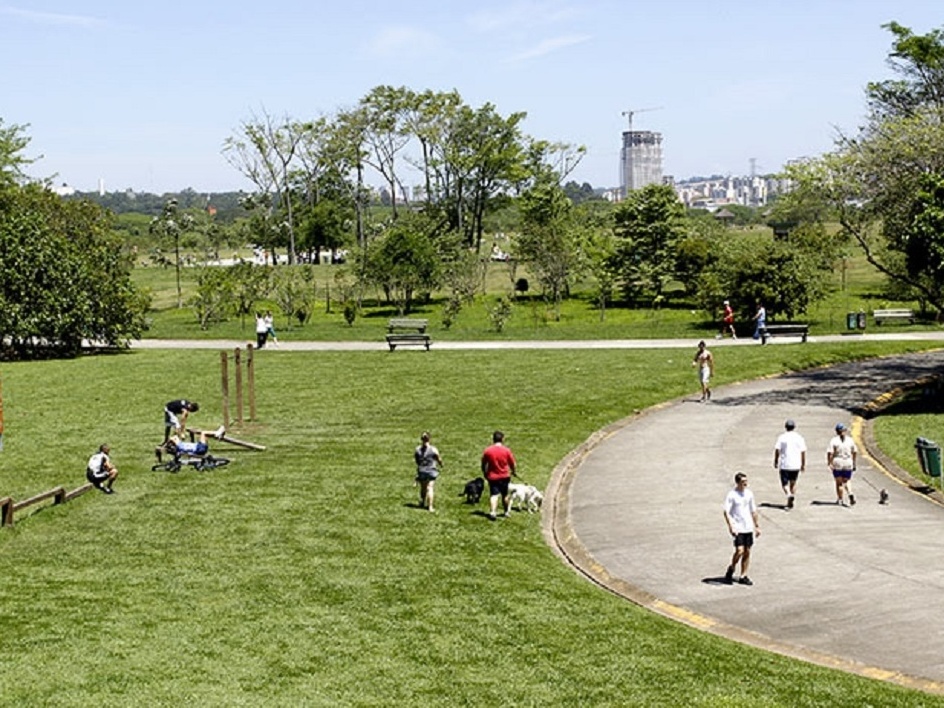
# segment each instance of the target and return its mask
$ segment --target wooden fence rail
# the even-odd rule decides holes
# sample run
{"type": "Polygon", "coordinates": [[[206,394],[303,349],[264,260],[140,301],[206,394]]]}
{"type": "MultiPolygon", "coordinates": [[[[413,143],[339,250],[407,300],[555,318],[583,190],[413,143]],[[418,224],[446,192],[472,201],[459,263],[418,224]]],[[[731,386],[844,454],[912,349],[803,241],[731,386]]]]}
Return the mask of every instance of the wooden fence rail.
{"type": "Polygon", "coordinates": [[[75,489],[70,491],[60,486],[33,496],[21,501],[17,502],[10,496],[0,499],[0,519],[2,519],[2,525],[12,527],[14,523],[14,513],[52,498],[54,505],[60,504],[80,496],[93,488],[93,484],[87,483],[75,489]]]}

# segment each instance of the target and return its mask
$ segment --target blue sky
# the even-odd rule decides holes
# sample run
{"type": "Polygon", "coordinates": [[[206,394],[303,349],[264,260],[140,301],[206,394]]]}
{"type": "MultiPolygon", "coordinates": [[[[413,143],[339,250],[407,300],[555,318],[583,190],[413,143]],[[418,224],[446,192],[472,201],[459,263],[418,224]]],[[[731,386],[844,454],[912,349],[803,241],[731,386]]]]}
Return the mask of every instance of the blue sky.
{"type": "Polygon", "coordinates": [[[892,19],[921,33],[944,26],[944,4],[939,0],[710,0],[482,0],[478,2],[349,0],[345,2],[213,0],[146,2],[107,0],[0,0],[0,115],[6,124],[29,124],[29,155],[44,157],[30,171],[89,192],[103,179],[106,189],[163,192],[192,187],[200,192],[251,188],[220,154],[221,143],[255,112],[304,120],[352,106],[375,85],[388,84],[422,90],[457,90],[471,106],[492,102],[503,115],[526,111],[525,131],[534,137],[585,145],[589,152],[572,177],[599,187],[619,185],[618,156],[626,109],[660,108],[635,114],[634,127],[664,134],[665,172],[678,178],[716,173],[747,174],[753,157],[760,172],[777,171],[787,159],[823,153],[831,148],[837,130],[854,131],[865,113],[864,84],[891,76],[886,62],[892,36],[880,26],[892,19]]]}

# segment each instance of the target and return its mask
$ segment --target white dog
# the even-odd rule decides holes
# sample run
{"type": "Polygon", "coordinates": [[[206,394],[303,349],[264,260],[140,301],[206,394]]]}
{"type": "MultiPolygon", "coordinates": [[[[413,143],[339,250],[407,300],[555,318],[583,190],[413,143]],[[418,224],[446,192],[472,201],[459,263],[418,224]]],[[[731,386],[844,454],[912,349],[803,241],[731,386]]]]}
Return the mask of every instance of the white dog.
{"type": "Polygon", "coordinates": [[[510,507],[520,510],[523,504],[530,514],[540,509],[543,502],[543,494],[534,486],[525,484],[511,483],[509,486],[509,493],[511,498],[510,507]]]}

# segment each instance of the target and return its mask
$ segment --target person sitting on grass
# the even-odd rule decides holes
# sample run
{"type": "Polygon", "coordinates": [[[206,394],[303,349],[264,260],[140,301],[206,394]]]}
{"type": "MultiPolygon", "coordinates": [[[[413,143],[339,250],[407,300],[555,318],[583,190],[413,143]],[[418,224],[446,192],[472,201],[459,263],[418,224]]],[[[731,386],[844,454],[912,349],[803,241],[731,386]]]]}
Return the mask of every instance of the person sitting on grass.
{"type": "Polygon", "coordinates": [[[116,468],[109,458],[110,448],[108,444],[102,444],[96,453],[89,458],[87,465],[86,477],[89,482],[96,488],[107,494],[115,493],[112,487],[118,473],[116,468]]]}

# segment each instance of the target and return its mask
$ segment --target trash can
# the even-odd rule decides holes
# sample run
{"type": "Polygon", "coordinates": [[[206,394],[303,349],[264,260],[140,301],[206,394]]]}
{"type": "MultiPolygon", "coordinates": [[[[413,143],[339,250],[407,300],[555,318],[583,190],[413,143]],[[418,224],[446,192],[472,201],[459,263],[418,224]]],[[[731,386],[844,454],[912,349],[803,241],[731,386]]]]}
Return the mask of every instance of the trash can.
{"type": "Polygon", "coordinates": [[[846,317],[847,325],[847,330],[856,330],[857,326],[858,317],[857,319],[857,313],[853,312],[849,312],[846,317]]]}
{"type": "Polygon", "coordinates": [[[866,313],[863,311],[859,311],[857,314],[857,325],[858,329],[862,330],[866,329],[866,313]]]}
{"type": "Polygon", "coordinates": [[[939,445],[929,439],[918,437],[915,446],[921,468],[923,473],[931,477],[942,477],[942,464],[941,449],[939,445]]]}

